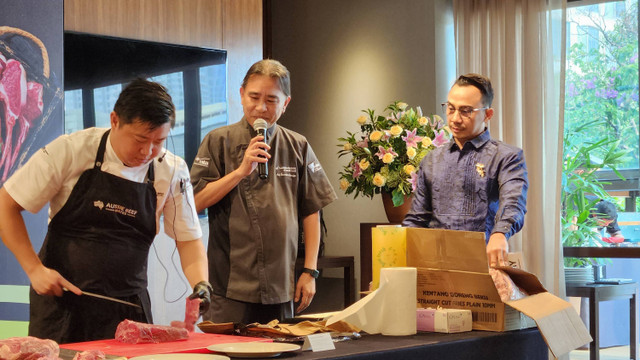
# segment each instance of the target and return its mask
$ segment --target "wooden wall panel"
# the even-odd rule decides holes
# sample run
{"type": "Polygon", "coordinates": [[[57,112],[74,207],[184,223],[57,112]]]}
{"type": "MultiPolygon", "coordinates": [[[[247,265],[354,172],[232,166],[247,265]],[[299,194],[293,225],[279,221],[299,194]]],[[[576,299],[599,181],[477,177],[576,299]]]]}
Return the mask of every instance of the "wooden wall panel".
{"type": "Polygon", "coordinates": [[[198,46],[221,48],[223,39],[222,0],[65,0],[65,30],[69,30],[122,37],[198,46]]]}
{"type": "Polygon", "coordinates": [[[64,0],[65,30],[171,43],[224,49],[228,50],[228,78],[229,122],[237,122],[242,116],[242,109],[240,104],[239,89],[242,78],[251,64],[261,59],[263,51],[262,20],[262,0],[64,0]]]}
{"type": "Polygon", "coordinates": [[[262,0],[223,0],[224,23],[223,28],[223,48],[228,49],[228,70],[229,118],[230,122],[237,122],[243,116],[240,100],[239,90],[241,82],[249,67],[255,62],[261,59],[263,54],[262,45],[263,41],[262,32],[262,17],[263,13],[262,0]]]}

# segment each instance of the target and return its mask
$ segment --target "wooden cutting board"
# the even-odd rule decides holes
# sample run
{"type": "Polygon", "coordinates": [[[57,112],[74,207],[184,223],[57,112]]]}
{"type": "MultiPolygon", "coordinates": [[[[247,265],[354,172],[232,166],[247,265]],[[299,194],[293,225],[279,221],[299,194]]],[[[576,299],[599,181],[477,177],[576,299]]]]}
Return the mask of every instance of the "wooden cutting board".
{"type": "Polygon", "coordinates": [[[212,353],[206,348],[211,345],[239,342],[272,342],[271,339],[249,337],[229,335],[198,333],[190,333],[190,338],[186,340],[152,344],[130,344],[122,343],[114,339],[101,340],[85,342],[64,344],[60,344],[61,352],[64,349],[80,351],[89,350],[100,350],[115,357],[110,358],[115,359],[119,356],[130,357],[147,355],[171,353],[212,353]]]}

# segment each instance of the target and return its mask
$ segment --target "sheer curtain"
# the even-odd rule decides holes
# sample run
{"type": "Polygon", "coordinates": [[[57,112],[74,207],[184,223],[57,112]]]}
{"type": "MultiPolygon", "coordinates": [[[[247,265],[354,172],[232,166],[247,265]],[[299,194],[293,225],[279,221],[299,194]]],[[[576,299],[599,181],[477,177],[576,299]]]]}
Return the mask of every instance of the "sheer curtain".
{"type": "Polygon", "coordinates": [[[457,74],[475,72],[488,76],[492,81],[495,93],[494,108],[495,114],[489,125],[492,137],[522,148],[527,162],[529,182],[528,202],[524,228],[510,243],[512,251],[522,251],[527,270],[537,275],[547,289],[560,296],[565,296],[561,240],[560,207],[560,196],[564,92],[565,0],[454,0],[454,21],[456,40],[457,74]]]}

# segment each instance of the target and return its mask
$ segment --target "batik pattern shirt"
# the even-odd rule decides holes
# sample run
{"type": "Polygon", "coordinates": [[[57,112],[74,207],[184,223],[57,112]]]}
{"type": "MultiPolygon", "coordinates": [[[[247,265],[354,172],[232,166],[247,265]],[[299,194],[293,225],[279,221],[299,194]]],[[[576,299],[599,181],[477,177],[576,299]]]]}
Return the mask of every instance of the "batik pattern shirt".
{"type": "Polygon", "coordinates": [[[465,143],[461,150],[453,139],[448,143],[429,152],[421,162],[417,180],[417,186],[411,208],[403,222],[404,226],[447,229],[484,232],[487,240],[492,233],[504,233],[507,238],[520,231],[524,223],[528,183],[526,166],[522,150],[491,138],[488,129],[472,140],[465,143]]]}

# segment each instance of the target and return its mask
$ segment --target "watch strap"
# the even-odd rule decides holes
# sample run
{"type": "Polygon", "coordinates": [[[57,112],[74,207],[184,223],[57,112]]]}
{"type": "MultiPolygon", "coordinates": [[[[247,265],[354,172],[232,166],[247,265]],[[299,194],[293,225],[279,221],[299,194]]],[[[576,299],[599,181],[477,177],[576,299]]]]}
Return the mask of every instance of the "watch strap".
{"type": "Polygon", "coordinates": [[[317,279],[319,276],[319,271],[315,269],[305,268],[303,268],[302,272],[310,275],[315,279],[317,279]]]}

